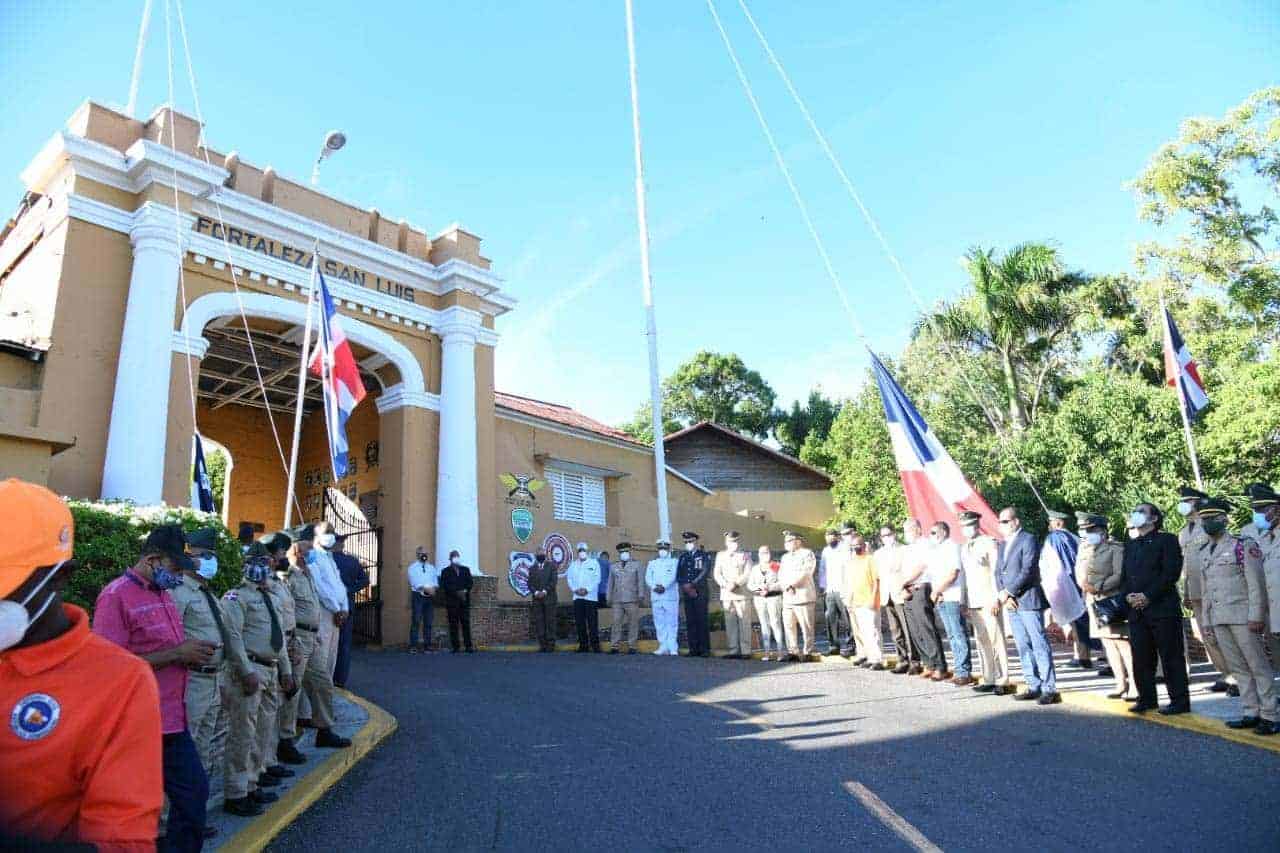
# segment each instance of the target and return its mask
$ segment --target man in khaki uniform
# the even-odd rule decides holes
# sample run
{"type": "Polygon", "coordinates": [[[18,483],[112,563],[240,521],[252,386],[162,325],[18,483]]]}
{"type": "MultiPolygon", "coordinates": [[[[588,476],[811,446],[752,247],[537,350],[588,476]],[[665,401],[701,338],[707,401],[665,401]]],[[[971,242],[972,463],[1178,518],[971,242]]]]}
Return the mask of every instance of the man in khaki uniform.
{"type": "Polygon", "coordinates": [[[713,575],[718,587],[724,618],[728,647],[727,658],[736,659],[750,658],[752,650],[752,621],[751,600],[752,594],[747,585],[752,565],[750,554],[740,549],[740,534],[736,531],[727,531],[724,537],[725,548],[717,553],[713,569],[713,575]]]}
{"type": "Polygon", "coordinates": [[[879,583],[881,607],[887,619],[895,646],[897,663],[891,671],[895,674],[917,674],[922,672],[919,651],[914,640],[911,636],[906,614],[905,593],[899,578],[906,547],[897,542],[897,533],[890,525],[882,525],[879,531],[881,546],[873,555],[879,583]]]}
{"type": "Polygon", "coordinates": [[[817,560],[813,552],[804,547],[803,537],[791,531],[784,531],[784,546],[787,552],[782,558],[779,574],[779,583],[783,591],[783,604],[784,626],[788,650],[787,661],[810,661],[814,653],[814,636],[816,597],[815,573],[817,560]],[[803,643],[797,633],[803,635],[803,643]]]}
{"type": "Polygon", "coordinates": [[[1256,541],[1237,537],[1227,532],[1227,514],[1231,506],[1223,499],[1209,499],[1201,504],[1199,510],[1206,540],[1200,546],[1203,575],[1204,611],[1209,630],[1213,633],[1228,665],[1240,688],[1243,711],[1243,718],[1226,722],[1233,729],[1253,728],[1257,735],[1271,735],[1276,732],[1277,710],[1272,668],[1266,658],[1263,641],[1267,615],[1267,603],[1261,551],[1256,541]]]}
{"type": "Polygon", "coordinates": [[[211,527],[186,534],[188,552],[194,562],[194,569],[184,571],[181,584],[168,591],[182,620],[185,639],[206,641],[216,648],[205,665],[189,665],[185,699],[187,726],[206,774],[211,781],[222,772],[227,732],[227,714],[222,701],[222,692],[225,688],[224,653],[227,643],[224,612],[220,600],[209,590],[208,583],[218,572],[218,563],[214,551],[218,534],[211,527]]]}
{"type": "Polygon", "coordinates": [[[1003,608],[993,607],[999,598],[999,587],[995,580],[995,572],[998,556],[998,544],[994,538],[980,531],[981,514],[966,510],[958,515],[965,541],[961,546],[961,556],[966,587],[969,621],[973,626],[982,672],[982,682],[972,688],[975,692],[1002,695],[1014,693],[1011,681],[1003,613],[1003,608]]]}
{"type": "Polygon", "coordinates": [[[285,583],[293,600],[296,620],[292,643],[296,648],[295,672],[301,673],[302,688],[286,698],[282,707],[279,750],[282,758],[297,752],[296,741],[298,736],[297,717],[302,692],[306,693],[311,705],[312,721],[317,731],[316,742],[318,747],[350,745],[348,740],[333,735],[333,684],[327,668],[316,653],[319,621],[324,615],[309,572],[311,545],[301,540],[288,551],[289,569],[285,583]],[[335,739],[343,742],[330,743],[335,739]]]}
{"type": "Polygon", "coordinates": [[[1203,644],[1213,667],[1220,675],[1210,689],[1214,692],[1226,692],[1234,697],[1239,695],[1239,687],[1231,681],[1230,671],[1216,640],[1211,632],[1206,632],[1203,608],[1203,578],[1201,560],[1201,547],[1205,538],[1197,509],[1208,497],[1207,493],[1185,486],[1180,489],[1180,501],[1176,510],[1186,518],[1186,523],[1178,535],[1178,541],[1183,553],[1183,573],[1187,603],[1193,614],[1192,619],[1193,635],[1203,644]]]}
{"type": "Polygon", "coordinates": [[[1257,531],[1256,540],[1263,554],[1263,569],[1268,600],[1268,640],[1273,667],[1280,673],[1280,528],[1280,495],[1268,485],[1260,483],[1249,484],[1247,489],[1253,514],[1253,528],[1257,531]]]}
{"type": "Polygon", "coordinates": [[[269,699],[278,680],[288,691],[293,689],[292,669],[285,648],[285,636],[277,611],[276,602],[266,587],[271,574],[270,559],[261,543],[254,543],[245,557],[244,582],[224,596],[227,636],[226,657],[231,675],[227,680],[227,700],[229,716],[224,810],[235,815],[250,816],[261,813],[260,804],[272,802],[278,797],[260,789],[261,744],[270,740],[261,734],[268,730],[273,736],[277,731],[276,704],[269,699]]]}
{"type": "Polygon", "coordinates": [[[639,634],[640,608],[644,598],[644,568],[638,560],[632,558],[630,542],[617,543],[618,559],[611,567],[605,599],[611,604],[612,624],[611,630],[612,644],[610,654],[619,654],[620,645],[626,645],[627,654],[636,654],[639,634]]]}

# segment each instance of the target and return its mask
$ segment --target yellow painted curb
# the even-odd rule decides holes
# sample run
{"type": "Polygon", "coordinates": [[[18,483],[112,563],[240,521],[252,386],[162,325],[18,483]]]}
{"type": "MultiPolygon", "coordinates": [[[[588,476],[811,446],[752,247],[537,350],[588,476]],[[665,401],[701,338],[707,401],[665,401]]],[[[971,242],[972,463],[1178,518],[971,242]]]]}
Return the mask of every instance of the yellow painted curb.
{"type": "Polygon", "coordinates": [[[368,722],[351,738],[352,746],[336,751],[316,768],[304,776],[262,815],[254,819],[218,849],[228,851],[261,851],[273,839],[335,784],[358,762],[398,728],[398,721],[386,711],[362,698],[336,687],[335,692],[364,709],[368,715],[368,722]]]}
{"type": "Polygon", "coordinates": [[[1142,720],[1218,738],[1253,747],[1280,753],[1280,735],[1270,736],[1258,736],[1247,730],[1236,730],[1228,728],[1223,721],[1191,713],[1166,717],[1154,712],[1139,715],[1127,712],[1128,703],[1107,699],[1103,694],[1091,693],[1060,692],[1064,703],[1129,719],[1142,720]]]}

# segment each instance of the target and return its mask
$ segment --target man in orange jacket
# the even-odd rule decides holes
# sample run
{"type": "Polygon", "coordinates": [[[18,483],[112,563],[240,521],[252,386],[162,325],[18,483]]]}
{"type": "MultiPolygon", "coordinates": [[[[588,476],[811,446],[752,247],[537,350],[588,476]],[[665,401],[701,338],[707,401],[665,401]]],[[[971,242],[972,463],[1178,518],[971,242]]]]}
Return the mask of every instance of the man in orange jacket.
{"type": "Polygon", "coordinates": [[[0,844],[84,842],[110,853],[154,851],[162,800],[161,733],[158,692],[154,675],[144,661],[90,631],[89,618],[83,609],[64,603],[61,594],[73,572],[73,521],[65,504],[49,490],[13,478],[0,483],[0,499],[7,535],[0,538],[0,721],[0,844]]]}

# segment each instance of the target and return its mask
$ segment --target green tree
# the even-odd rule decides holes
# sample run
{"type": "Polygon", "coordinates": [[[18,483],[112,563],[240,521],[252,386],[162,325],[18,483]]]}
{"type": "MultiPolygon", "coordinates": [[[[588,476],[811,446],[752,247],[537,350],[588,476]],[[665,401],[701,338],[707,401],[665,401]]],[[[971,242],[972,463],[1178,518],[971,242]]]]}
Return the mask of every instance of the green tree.
{"type": "MultiPolygon", "coordinates": [[[[619,425],[620,429],[638,441],[652,446],[653,442],[652,415],[652,407],[650,402],[646,401],[637,410],[631,420],[619,425]]],[[[671,418],[668,409],[664,406],[663,414],[664,428],[664,434],[669,434],[680,429],[681,423],[671,418]]]]}
{"type": "MultiPolygon", "coordinates": [[[[821,449],[833,480],[832,496],[838,519],[852,521],[860,530],[871,531],[883,524],[897,525],[906,514],[906,505],[879,395],[874,382],[868,380],[859,393],[842,406],[821,449]]],[[[807,448],[802,451],[802,460],[807,450],[811,461],[816,448],[807,448]]]]}
{"type": "Polygon", "coordinates": [[[227,456],[223,451],[206,445],[206,467],[209,475],[216,513],[221,515],[224,503],[227,467],[227,456]]]}
{"type": "Polygon", "coordinates": [[[1054,393],[1059,369],[1078,349],[1074,326],[1079,307],[1073,295],[1086,281],[1082,276],[1067,272],[1056,249],[1042,243],[1019,244],[1000,256],[994,249],[972,248],[965,257],[971,292],[923,318],[919,327],[928,329],[954,353],[959,350],[964,356],[980,355],[994,358],[1001,371],[1001,386],[1007,408],[1007,424],[1021,431],[1033,421],[1047,394],[1054,393]]]}
{"type": "Polygon", "coordinates": [[[801,457],[802,448],[812,440],[813,446],[818,446],[825,440],[840,409],[840,404],[824,396],[819,388],[814,388],[803,407],[799,401],[794,402],[789,412],[776,411],[774,418],[773,434],[783,452],[796,457],[801,457]]]}
{"type": "Polygon", "coordinates": [[[687,426],[702,421],[710,421],[757,438],[765,438],[773,424],[775,392],[759,373],[746,367],[739,355],[700,351],[679,367],[663,382],[664,412],[669,410],[671,417],[687,426]]]}
{"type": "Polygon", "coordinates": [[[1179,293],[1201,281],[1223,287],[1230,299],[1248,313],[1258,334],[1274,341],[1280,316],[1280,221],[1273,206],[1280,191],[1280,86],[1257,91],[1222,118],[1189,118],[1181,125],[1179,137],[1161,148],[1130,186],[1140,200],[1140,217],[1159,226],[1187,223],[1190,229],[1177,234],[1172,242],[1146,242],[1137,248],[1138,269],[1167,283],[1179,293]]]}

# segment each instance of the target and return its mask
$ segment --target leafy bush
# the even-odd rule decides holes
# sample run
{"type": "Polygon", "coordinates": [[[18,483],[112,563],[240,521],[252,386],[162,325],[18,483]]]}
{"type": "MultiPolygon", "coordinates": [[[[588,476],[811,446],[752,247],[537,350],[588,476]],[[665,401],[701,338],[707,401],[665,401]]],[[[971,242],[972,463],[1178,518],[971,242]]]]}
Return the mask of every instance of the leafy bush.
{"type": "Polygon", "coordinates": [[[220,569],[209,586],[218,595],[240,582],[242,561],[238,543],[218,516],[189,508],[160,505],[138,506],[128,501],[90,501],[66,499],[74,521],[75,537],[74,556],[79,565],[65,594],[65,599],[91,612],[101,588],[137,561],[145,538],[154,527],[177,522],[186,532],[213,526],[218,531],[217,554],[220,569]]]}

